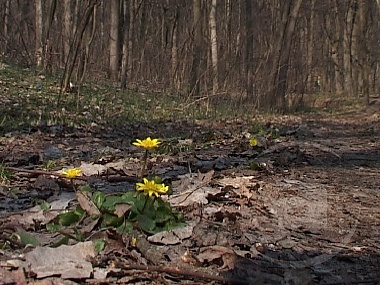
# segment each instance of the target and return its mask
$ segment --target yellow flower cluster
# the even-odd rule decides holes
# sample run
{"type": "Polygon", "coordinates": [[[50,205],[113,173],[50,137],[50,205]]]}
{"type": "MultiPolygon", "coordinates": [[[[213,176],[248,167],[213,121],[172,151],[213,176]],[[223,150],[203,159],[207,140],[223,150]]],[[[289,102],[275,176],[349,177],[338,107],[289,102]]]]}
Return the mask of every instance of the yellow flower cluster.
{"type": "Polygon", "coordinates": [[[254,147],[258,145],[258,142],[256,138],[250,138],[249,141],[250,146],[254,147]]]}
{"type": "Polygon", "coordinates": [[[165,184],[161,184],[157,183],[153,180],[148,180],[147,178],[143,178],[143,183],[136,183],[137,189],[139,191],[144,191],[147,195],[151,196],[154,195],[157,197],[160,195],[165,194],[168,192],[169,188],[169,186],[165,186],[165,184]]]}
{"type": "Polygon", "coordinates": [[[78,177],[82,172],[82,170],[78,168],[70,168],[72,169],[67,169],[67,170],[62,172],[61,175],[69,179],[72,179],[78,177]]]}
{"type": "Polygon", "coordinates": [[[157,139],[152,139],[149,137],[147,137],[147,138],[143,140],[137,139],[136,138],[136,142],[133,142],[133,145],[143,148],[147,150],[150,150],[155,148],[158,147],[161,142],[157,139]]]}

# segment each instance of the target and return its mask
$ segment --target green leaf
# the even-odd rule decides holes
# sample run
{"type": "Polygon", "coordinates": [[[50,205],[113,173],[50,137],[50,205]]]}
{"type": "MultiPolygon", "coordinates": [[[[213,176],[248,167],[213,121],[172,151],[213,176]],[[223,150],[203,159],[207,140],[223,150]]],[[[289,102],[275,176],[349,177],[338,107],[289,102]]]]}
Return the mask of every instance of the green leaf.
{"type": "Polygon", "coordinates": [[[76,240],[79,241],[84,241],[84,236],[82,232],[76,228],[72,229],[74,230],[76,240]]]}
{"type": "Polygon", "coordinates": [[[132,204],[134,204],[135,201],[137,197],[137,193],[134,191],[130,191],[126,193],[125,193],[121,196],[121,200],[124,202],[132,204]]]}
{"type": "Polygon", "coordinates": [[[148,201],[147,204],[147,205],[142,213],[144,215],[148,217],[153,220],[157,219],[156,218],[156,213],[157,215],[156,209],[149,203],[152,201],[148,201]]]}
{"type": "Polygon", "coordinates": [[[92,192],[92,188],[87,184],[85,185],[81,187],[80,186],[80,191],[85,192],[92,192]]]}
{"type": "Polygon", "coordinates": [[[39,241],[36,238],[36,237],[29,233],[24,231],[21,232],[17,234],[19,238],[21,243],[25,245],[31,245],[36,246],[40,245],[39,241]]]}
{"type": "Polygon", "coordinates": [[[153,176],[155,177],[153,179],[156,184],[162,184],[163,183],[161,177],[157,176],[153,176]]]}
{"type": "Polygon", "coordinates": [[[92,199],[93,201],[99,210],[101,208],[106,198],[105,194],[102,192],[98,191],[94,193],[93,192],[92,199]]]}
{"type": "Polygon", "coordinates": [[[171,219],[172,218],[172,214],[171,210],[169,210],[165,208],[162,208],[157,210],[155,218],[156,223],[162,223],[167,221],[171,219]]]}
{"type": "Polygon", "coordinates": [[[131,233],[134,228],[133,223],[129,221],[126,221],[118,227],[117,228],[117,233],[121,234],[126,233],[131,233]]]}
{"type": "Polygon", "coordinates": [[[78,222],[80,218],[74,211],[68,211],[70,212],[66,212],[59,215],[59,224],[66,227],[78,222]]]}
{"type": "Polygon", "coordinates": [[[102,215],[103,219],[102,225],[103,227],[107,227],[111,226],[116,227],[120,226],[123,222],[124,221],[124,217],[120,217],[120,218],[115,215],[109,214],[110,213],[106,213],[102,215]]]}
{"type": "MultiPolygon", "coordinates": [[[[134,203],[134,207],[130,210],[132,211],[136,213],[136,214],[140,214],[142,211],[144,207],[146,199],[148,199],[148,196],[147,196],[142,193],[140,194],[138,194],[136,198],[134,203]]],[[[149,201],[146,203],[149,204],[149,201]]]]}
{"type": "Polygon", "coordinates": [[[78,204],[74,212],[74,213],[80,217],[81,218],[82,218],[87,214],[85,210],[78,204]]]}
{"type": "Polygon", "coordinates": [[[171,209],[171,207],[170,203],[165,201],[160,198],[159,197],[156,201],[157,204],[159,208],[167,208],[171,209]]]}
{"type": "Polygon", "coordinates": [[[52,223],[54,222],[46,224],[46,228],[48,231],[55,232],[63,228],[62,227],[60,224],[52,223]]]}
{"type": "Polygon", "coordinates": [[[105,200],[102,205],[102,208],[108,210],[106,211],[113,212],[115,209],[115,205],[123,202],[121,198],[121,196],[111,195],[113,196],[107,196],[105,199],[105,200]]]}
{"type": "Polygon", "coordinates": [[[156,226],[156,224],[154,220],[150,218],[145,215],[138,215],[137,218],[136,218],[139,225],[143,231],[150,233],[154,233],[154,230],[156,226]]]}
{"type": "Polygon", "coordinates": [[[93,241],[94,245],[95,252],[98,254],[99,253],[104,250],[105,246],[106,246],[106,242],[102,239],[97,239],[93,241]]]}

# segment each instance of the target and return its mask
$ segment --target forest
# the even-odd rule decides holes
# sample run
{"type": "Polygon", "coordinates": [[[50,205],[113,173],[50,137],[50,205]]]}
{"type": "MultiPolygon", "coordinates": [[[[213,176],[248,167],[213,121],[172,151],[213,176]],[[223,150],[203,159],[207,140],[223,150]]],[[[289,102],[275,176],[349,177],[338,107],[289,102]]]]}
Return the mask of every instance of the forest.
{"type": "Polygon", "coordinates": [[[0,0],[0,285],[54,285],[151,284],[312,285],[380,285],[380,69],[380,0],[32,0],[0,0]]]}
{"type": "Polygon", "coordinates": [[[76,1],[72,0],[22,1],[2,0],[0,15],[2,20],[0,49],[3,60],[38,68],[44,73],[56,74],[62,78],[61,87],[65,91],[71,82],[80,85],[83,81],[104,80],[122,88],[152,90],[209,99],[228,98],[252,104],[254,108],[270,111],[283,112],[293,105],[301,104],[307,94],[320,92],[343,96],[361,97],[368,103],[371,94],[378,94],[379,52],[379,1],[337,0],[301,0],[283,1],[246,0],[176,1],[117,0],[105,1],[96,0],[76,1]]]}

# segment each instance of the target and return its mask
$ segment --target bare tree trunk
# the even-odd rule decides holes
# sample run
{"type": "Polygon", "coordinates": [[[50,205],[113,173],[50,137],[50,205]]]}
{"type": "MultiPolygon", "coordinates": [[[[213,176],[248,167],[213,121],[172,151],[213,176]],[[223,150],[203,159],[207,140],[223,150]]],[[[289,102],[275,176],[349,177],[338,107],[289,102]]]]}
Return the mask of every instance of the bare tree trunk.
{"type": "Polygon", "coordinates": [[[10,38],[9,31],[9,22],[10,4],[10,0],[6,0],[5,5],[4,17],[3,28],[4,37],[5,41],[4,46],[5,44],[5,53],[8,53],[9,49],[9,36],[10,38]]]}
{"type": "Polygon", "coordinates": [[[147,24],[147,5],[146,1],[141,0],[138,4],[138,9],[136,6],[136,11],[140,12],[135,14],[139,16],[136,19],[136,27],[138,27],[138,42],[140,43],[138,51],[139,51],[136,72],[137,78],[144,80],[144,76],[152,77],[152,70],[150,67],[151,61],[145,61],[147,44],[147,38],[146,36],[147,32],[146,28],[147,24]]]}
{"type": "Polygon", "coordinates": [[[35,0],[35,50],[36,62],[37,68],[42,68],[43,66],[43,38],[42,40],[43,32],[43,4],[42,0],[35,0]]]}
{"type": "Polygon", "coordinates": [[[343,71],[344,79],[344,89],[346,94],[350,96],[354,95],[353,94],[352,61],[352,42],[353,28],[355,23],[356,13],[355,8],[355,1],[349,1],[351,5],[348,5],[347,11],[345,14],[345,21],[344,19],[345,26],[343,30],[343,63],[344,73],[343,71]]]}
{"type": "Polygon", "coordinates": [[[119,31],[120,9],[120,0],[112,0],[111,3],[111,12],[110,10],[111,16],[110,30],[109,47],[110,52],[109,57],[109,76],[111,80],[116,81],[118,80],[119,66],[120,55],[119,42],[120,41],[119,36],[119,31]]]}
{"type": "Polygon", "coordinates": [[[129,22],[129,14],[128,16],[129,11],[128,0],[123,0],[123,11],[122,15],[123,21],[123,28],[122,33],[123,39],[122,44],[121,65],[120,86],[123,90],[127,87],[128,73],[128,44],[129,22]]]}
{"type": "Polygon", "coordinates": [[[128,80],[131,80],[133,77],[132,71],[133,69],[133,63],[134,45],[135,27],[136,21],[135,12],[137,9],[137,5],[136,0],[130,0],[129,7],[129,19],[128,40],[128,54],[127,59],[128,57],[127,66],[127,72],[128,80]]]}
{"type": "Polygon", "coordinates": [[[179,15],[178,6],[175,6],[175,9],[172,21],[171,34],[171,84],[174,88],[175,90],[179,90],[180,88],[179,72],[178,49],[178,21],[179,15]]]}
{"type": "Polygon", "coordinates": [[[78,87],[80,86],[84,79],[84,78],[86,71],[89,58],[90,48],[94,40],[95,35],[96,31],[96,22],[97,6],[95,6],[93,11],[93,15],[89,21],[93,23],[91,29],[86,29],[84,35],[83,39],[84,47],[81,52],[79,63],[78,62],[77,75],[78,87]]]}
{"type": "Polygon", "coordinates": [[[60,94],[57,99],[57,105],[61,104],[60,103],[61,95],[65,92],[69,84],[71,76],[72,75],[82,40],[83,35],[89,22],[92,14],[93,14],[94,8],[98,3],[99,0],[88,0],[85,10],[82,15],[81,19],[74,35],[70,50],[65,66],[63,76],[61,82],[60,94]]]}
{"type": "Polygon", "coordinates": [[[45,71],[48,67],[51,71],[52,66],[54,63],[51,59],[53,44],[50,40],[50,35],[51,29],[53,22],[57,4],[57,0],[51,0],[50,3],[49,12],[44,26],[45,26],[43,37],[43,53],[44,69],[45,71]]]}
{"type": "Polygon", "coordinates": [[[219,87],[219,83],[218,76],[219,78],[218,65],[218,43],[217,39],[216,20],[216,12],[217,0],[212,0],[211,3],[209,18],[210,34],[211,51],[211,55],[212,73],[211,71],[212,79],[212,90],[213,94],[217,94],[219,87]]]}
{"type": "Polygon", "coordinates": [[[359,61],[358,72],[360,74],[361,82],[359,82],[361,89],[360,91],[362,92],[365,99],[366,104],[369,105],[370,101],[370,73],[369,50],[367,45],[366,40],[369,35],[368,19],[370,18],[367,12],[368,11],[368,7],[366,2],[360,2],[358,8],[359,12],[358,22],[355,36],[357,37],[355,48],[356,46],[356,54],[359,61]]]}
{"type": "Polygon", "coordinates": [[[73,26],[72,22],[73,22],[72,8],[71,5],[72,1],[70,0],[64,0],[63,3],[63,58],[63,62],[66,62],[69,52],[72,35],[73,26]]]}
{"type": "Polygon", "coordinates": [[[316,0],[311,0],[310,9],[310,13],[307,30],[307,86],[312,87],[312,90],[319,91],[321,91],[320,81],[318,81],[320,74],[316,71],[312,69],[314,50],[314,32],[315,12],[315,8],[316,0]]]}
{"type": "Polygon", "coordinates": [[[246,68],[245,73],[247,99],[252,102],[256,101],[254,97],[253,78],[253,54],[254,50],[253,43],[253,25],[252,4],[252,0],[245,0],[245,36],[246,40],[245,59],[245,64],[246,68]]]}
{"type": "Polygon", "coordinates": [[[189,90],[191,95],[196,96],[200,96],[200,72],[201,50],[202,33],[201,12],[201,0],[193,0],[193,30],[194,34],[193,41],[193,47],[192,64],[190,74],[190,85],[189,90]]]}

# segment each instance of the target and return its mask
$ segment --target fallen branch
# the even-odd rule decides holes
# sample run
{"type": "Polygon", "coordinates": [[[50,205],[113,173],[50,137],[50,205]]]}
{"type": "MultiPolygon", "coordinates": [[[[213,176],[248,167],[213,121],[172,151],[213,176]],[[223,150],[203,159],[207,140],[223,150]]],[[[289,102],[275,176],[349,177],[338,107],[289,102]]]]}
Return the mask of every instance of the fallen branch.
{"type": "Polygon", "coordinates": [[[228,284],[239,285],[244,285],[253,284],[252,282],[244,280],[226,277],[213,275],[201,272],[185,270],[173,267],[159,266],[153,266],[134,264],[124,264],[120,262],[115,263],[116,268],[120,268],[126,271],[129,270],[141,270],[149,272],[156,272],[163,273],[172,274],[189,277],[191,278],[195,278],[212,281],[216,281],[228,284]]]}

